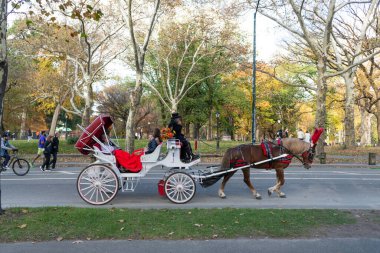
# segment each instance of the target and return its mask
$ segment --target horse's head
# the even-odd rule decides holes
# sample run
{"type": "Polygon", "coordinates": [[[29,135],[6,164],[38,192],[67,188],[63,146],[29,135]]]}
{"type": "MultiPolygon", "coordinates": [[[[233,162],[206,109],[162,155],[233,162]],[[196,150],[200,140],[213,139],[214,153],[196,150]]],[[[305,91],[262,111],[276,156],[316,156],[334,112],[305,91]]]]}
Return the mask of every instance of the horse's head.
{"type": "Polygon", "coordinates": [[[323,128],[316,128],[314,132],[312,137],[311,138],[311,144],[307,151],[305,151],[302,153],[303,163],[305,169],[310,169],[312,163],[315,155],[315,150],[317,143],[318,140],[320,136],[323,132],[323,128]]]}
{"type": "Polygon", "coordinates": [[[313,162],[314,156],[315,156],[315,152],[316,144],[315,145],[311,145],[309,149],[302,153],[302,162],[305,169],[310,169],[313,162]]]}

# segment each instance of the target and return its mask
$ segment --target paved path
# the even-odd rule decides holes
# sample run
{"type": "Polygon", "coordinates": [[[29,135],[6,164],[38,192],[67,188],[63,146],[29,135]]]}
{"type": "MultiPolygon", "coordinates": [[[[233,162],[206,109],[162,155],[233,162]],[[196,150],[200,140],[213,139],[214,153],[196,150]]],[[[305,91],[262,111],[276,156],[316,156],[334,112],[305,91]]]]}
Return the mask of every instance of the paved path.
{"type": "Polygon", "coordinates": [[[113,253],[117,252],[134,253],[155,253],[159,252],[172,253],[216,252],[220,253],[243,252],[256,253],[254,252],[265,253],[281,252],[284,253],[321,253],[338,253],[342,252],[349,253],[358,253],[379,252],[380,244],[380,239],[369,238],[358,239],[354,238],[340,239],[303,239],[291,240],[269,239],[252,240],[248,239],[222,240],[198,241],[183,240],[173,241],[111,241],[71,241],[31,243],[0,244],[0,253],[52,253],[74,253],[78,252],[85,253],[113,253]]]}
{"type": "MultiPolygon", "coordinates": [[[[157,189],[157,184],[165,172],[159,168],[155,168],[142,180],[133,193],[125,193],[119,192],[116,197],[108,206],[135,208],[212,208],[235,207],[258,208],[326,208],[349,209],[380,209],[380,201],[377,193],[380,192],[380,170],[372,167],[340,166],[326,165],[322,166],[315,166],[310,170],[292,166],[286,169],[285,177],[286,181],[283,191],[287,194],[287,198],[281,199],[276,196],[268,197],[267,188],[273,185],[275,181],[274,171],[256,170],[251,170],[251,177],[256,188],[263,196],[263,200],[255,200],[245,185],[242,180],[242,173],[238,172],[230,181],[226,187],[227,199],[222,200],[216,195],[220,182],[210,188],[203,188],[197,184],[197,191],[195,197],[188,203],[184,205],[171,204],[166,198],[158,196],[157,189]]],[[[80,198],[76,190],[76,179],[80,169],[76,168],[65,167],[53,172],[42,172],[37,169],[32,170],[29,174],[23,177],[19,177],[8,171],[2,175],[1,183],[2,191],[2,208],[16,207],[65,206],[91,207],[80,198]]]]}

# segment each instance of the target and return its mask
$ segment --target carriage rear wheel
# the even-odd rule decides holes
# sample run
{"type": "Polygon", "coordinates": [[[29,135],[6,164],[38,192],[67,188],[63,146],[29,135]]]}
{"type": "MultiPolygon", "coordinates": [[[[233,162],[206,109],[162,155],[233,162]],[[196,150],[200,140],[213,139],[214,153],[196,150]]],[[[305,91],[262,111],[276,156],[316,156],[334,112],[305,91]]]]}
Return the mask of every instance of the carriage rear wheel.
{"type": "Polygon", "coordinates": [[[80,196],[84,201],[90,204],[95,205],[101,205],[109,203],[116,195],[119,188],[119,181],[117,176],[115,172],[109,167],[103,164],[94,164],[89,166],[82,170],[78,177],[77,182],[77,189],[80,196]]]}
{"type": "Polygon", "coordinates": [[[165,186],[164,187],[166,195],[169,199],[172,202],[178,204],[183,204],[188,202],[194,197],[196,190],[196,186],[193,178],[189,175],[185,173],[181,172],[176,172],[170,175],[169,175],[165,182],[165,186]]]}

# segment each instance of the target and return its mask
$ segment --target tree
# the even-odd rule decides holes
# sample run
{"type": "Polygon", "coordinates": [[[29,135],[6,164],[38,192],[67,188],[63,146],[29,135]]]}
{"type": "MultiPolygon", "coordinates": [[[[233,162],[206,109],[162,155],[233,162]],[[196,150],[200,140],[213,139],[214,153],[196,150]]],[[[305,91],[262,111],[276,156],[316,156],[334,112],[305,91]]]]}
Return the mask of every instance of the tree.
{"type": "Polygon", "coordinates": [[[143,87],[142,85],[145,62],[145,58],[149,42],[155,26],[161,1],[159,0],[155,0],[153,8],[149,9],[150,3],[139,5],[138,1],[128,0],[119,0],[119,5],[124,21],[128,24],[128,28],[133,49],[134,67],[136,78],[135,85],[130,94],[130,108],[126,125],[126,150],[133,153],[134,147],[134,135],[135,131],[134,126],[135,115],[141,99],[143,87]],[[137,30],[138,22],[142,23],[142,21],[133,17],[132,13],[138,13],[137,7],[152,11],[151,12],[149,20],[145,33],[137,30]],[[136,33],[136,31],[140,32],[136,33]]]}
{"type": "Polygon", "coordinates": [[[159,35],[154,45],[149,63],[153,74],[149,80],[148,85],[154,91],[169,111],[174,112],[178,110],[178,104],[183,100],[190,90],[207,79],[212,78],[232,68],[231,63],[241,52],[241,45],[237,39],[239,36],[234,25],[230,23],[228,17],[226,20],[222,12],[218,13],[207,9],[200,11],[198,8],[197,11],[185,9],[188,14],[188,18],[179,20],[174,18],[165,23],[160,25],[159,35]],[[206,67],[207,71],[203,71],[206,67]]]}
{"type": "MultiPolygon", "coordinates": [[[[330,62],[332,68],[338,71],[341,71],[351,66],[348,71],[342,73],[342,76],[345,81],[346,86],[345,97],[345,118],[344,123],[345,127],[345,147],[351,147],[356,146],[354,119],[355,92],[354,83],[355,73],[357,69],[357,63],[363,60],[366,51],[372,50],[375,48],[369,48],[365,43],[371,35],[367,32],[370,30],[371,24],[375,22],[379,6],[379,0],[372,0],[369,6],[365,6],[361,16],[358,10],[360,6],[355,5],[353,6],[349,5],[346,9],[349,9],[341,15],[338,16],[334,25],[334,31],[332,41],[334,52],[334,57],[330,58],[330,62]],[[351,14],[353,18],[349,19],[346,17],[351,14]],[[357,20],[353,24],[352,20],[357,20]]],[[[375,50],[374,55],[380,52],[375,50]]]]}
{"type": "MultiPolygon", "coordinates": [[[[316,91],[316,118],[315,127],[326,127],[327,118],[326,107],[326,99],[328,88],[328,78],[343,74],[351,69],[355,65],[352,65],[338,72],[332,72],[329,63],[329,54],[332,49],[333,25],[336,14],[346,6],[357,3],[355,1],[351,2],[344,2],[337,4],[336,0],[309,2],[304,1],[298,2],[291,0],[286,1],[274,0],[266,5],[259,6],[259,12],[263,15],[274,21],[280,26],[289,32],[292,36],[293,42],[297,48],[315,64],[317,71],[317,78],[315,83],[316,91]]],[[[320,139],[317,149],[317,153],[323,152],[323,141],[325,138],[325,132],[320,139]]],[[[367,59],[363,59],[355,63],[356,66],[367,59]]],[[[248,1],[251,5],[253,1],[248,1]]]]}

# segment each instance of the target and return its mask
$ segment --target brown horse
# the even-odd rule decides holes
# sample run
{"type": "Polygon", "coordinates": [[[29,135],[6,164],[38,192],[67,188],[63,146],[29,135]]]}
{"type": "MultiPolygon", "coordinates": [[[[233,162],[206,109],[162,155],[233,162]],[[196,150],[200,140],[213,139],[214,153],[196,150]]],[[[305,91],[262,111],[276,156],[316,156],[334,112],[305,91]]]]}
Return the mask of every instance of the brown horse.
{"type": "MultiPolygon", "coordinates": [[[[271,195],[274,191],[282,198],[287,197],[280,189],[284,182],[284,169],[288,167],[290,162],[286,163],[283,161],[277,160],[257,165],[253,164],[268,159],[263,153],[261,145],[245,144],[233,148],[228,149],[224,155],[221,167],[222,170],[227,170],[233,167],[239,167],[233,164],[236,161],[241,164],[247,164],[252,166],[242,169],[244,177],[244,181],[247,185],[256,199],[261,199],[261,195],[256,190],[252,184],[250,178],[250,167],[260,169],[276,169],[277,183],[272,187],[268,188],[268,194],[271,195]]],[[[314,157],[316,144],[310,143],[294,138],[284,138],[281,145],[273,144],[272,151],[273,157],[281,155],[281,151],[294,157],[300,160],[306,169],[310,169],[314,157]]],[[[226,184],[236,171],[225,173],[224,178],[219,190],[218,195],[222,198],[226,197],[224,190],[226,184]]],[[[316,139],[314,136],[314,143],[317,143],[320,133],[316,139]]]]}

